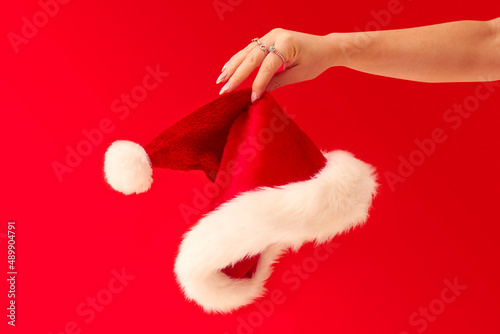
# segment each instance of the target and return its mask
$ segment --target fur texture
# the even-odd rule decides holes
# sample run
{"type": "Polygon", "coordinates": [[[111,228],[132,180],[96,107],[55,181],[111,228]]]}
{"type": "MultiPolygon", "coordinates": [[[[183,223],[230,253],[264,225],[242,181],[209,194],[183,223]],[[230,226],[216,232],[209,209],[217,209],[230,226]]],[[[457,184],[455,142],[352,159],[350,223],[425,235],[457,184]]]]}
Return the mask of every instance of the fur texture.
{"type": "Polygon", "coordinates": [[[227,313],[252,302],[265,293],[264,283],[271,274],[272,265],[287,248],[297,250],[306,242],[314,241],[318,243],[326,242],[336,235],[366,220],[377,185],[374,168],[344,151],[334,151],[324,154],[327,159],[327,165],[311,179],[276,187],[264,187],[243,193],[222,205],[202,218],[198,223],[186,233],[180,246],[174,269],[178,283],[184,292],[187,299],[196,301],[206,312],[227,313]],[[219,270],[236,263],[241,259],[261,253],[255,274],[250,278],[232,279],[219,270]]]}
{"type": "Polygon", "coordinates": [[[152,167],[149,157],[144,148],[137,144],[130,141],[122,140],[117,140],[108,149],[105,155],[104,170],[105,176],[107,181],[114,189],[127,195],[134,193],[141,193],[150,189],[153,180],[152,177],[152,167]]]}

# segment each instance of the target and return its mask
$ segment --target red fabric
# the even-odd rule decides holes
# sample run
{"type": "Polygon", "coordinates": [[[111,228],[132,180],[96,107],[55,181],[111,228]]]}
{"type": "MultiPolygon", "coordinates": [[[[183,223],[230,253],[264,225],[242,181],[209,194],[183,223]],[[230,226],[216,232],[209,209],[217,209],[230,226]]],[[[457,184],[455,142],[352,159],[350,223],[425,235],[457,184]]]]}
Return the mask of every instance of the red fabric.
{"type": "Polygon", "coordinates": [[[282,109],[268,92],[247,111],[242,112],[234,122],[229,133],[216,182],[221,185],[227,184],[222,192],[214,199],[213,208],[232,199],[239,193],[255,189],[256,187],[263,186],[273,187],[308,179],[317,173],[326,163],[325,157],[309,138],[282,109]],[[229,183],[225,179],[226,175],[232,175],[229,183]]]}
{"type": "MultiPolygon", "coordinates": [[[[314,144],[286,114],[270,94],[267,93],[247,111],[242,112],[234,122],[229,134],[217,177],[215,182],[222,190],[212,203],[214,208],[230,200],[243,191],[249,191],[262,186],[273,187],[306,180],[316,174],[326,163],[324,156],[314,144]]],[[[232,267],[226,267],[222,271],[233,278],[251,277],[255,271],[259,256],[257,255],[238,262],[232,267]]]]}
{"type": "MultiPolygon", "coordinates": [[[[306,180],[316,174],[326,163],[324,156],[312,142],[286,114],[270,94],[266,92],[261,99],[254,104],[250,102],[251,89],[245,89],[228,94],[198,109],[155,138],[146,148],[154,167],[158,167],[185,170],[199,169],[204,170],[210,180],[215,181],[215,187],[218,191],[211,204],[210,211],[245,191],[249,191],[264,186],[273,187],[306,180]]],[[[222,269],[224,273],[234,278],[251,277],[255,271],[259,255],[240,260],[233,266],[222,269]]]]}
{"type": "Polygon", "coordinates": [[[221,97],[199,108],[163,132],[149,143],[145,148],[151,160],[153,167],[158,167],[179,170],[203,170],[212,181],[215,179],[229,130],[237,116],[251,104],[249,89],[244,89],[221,97]]]}

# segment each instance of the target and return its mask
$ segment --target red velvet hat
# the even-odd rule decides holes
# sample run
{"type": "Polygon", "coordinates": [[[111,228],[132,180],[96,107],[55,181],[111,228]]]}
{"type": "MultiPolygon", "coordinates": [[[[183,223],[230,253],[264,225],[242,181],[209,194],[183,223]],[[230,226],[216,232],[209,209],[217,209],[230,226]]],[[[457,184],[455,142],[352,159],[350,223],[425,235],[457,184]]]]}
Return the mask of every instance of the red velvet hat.
{"type": "Polygon", "coordinates": [[[108,183],[116,190],[125,194],[140,193],[148,190],[152,182],[152,167],[186,170],[203,170],[220,191],[212,201],[209,211],[184,235],[174,267],[177,280],[187,299],[195,301],[207,312],[226,313],[248,304],[265,293],[264,285],[272,270],[272,265],[287,248],[298,249],[306,242],[324,243],[336,235],[366,220],[377,185],[374,168],[344,151],[321,152],[267,92],[253,105],[250,100],[251,89],[244,89],[227,94],[196,110],[162,133],[143,148],[137,144],[127,141],[116,141],[108,149],[105,156],[104,172],[108,183]]]}

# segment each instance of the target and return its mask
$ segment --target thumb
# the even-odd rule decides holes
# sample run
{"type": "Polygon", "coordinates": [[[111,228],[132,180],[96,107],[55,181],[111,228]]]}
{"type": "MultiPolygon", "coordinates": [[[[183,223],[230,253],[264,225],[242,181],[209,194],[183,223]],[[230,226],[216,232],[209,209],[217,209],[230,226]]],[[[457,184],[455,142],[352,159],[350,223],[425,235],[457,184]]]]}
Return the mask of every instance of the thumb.
{"type": "Polygon", "coordinates": [[[300,68],[298,71],[297,67],[293,67],[286,70],[280,72],[274,75],[266,87],[266,91],[270,92],[271,91],[283,86],[299,82],[303,80],[300,72],[300,68]]]}

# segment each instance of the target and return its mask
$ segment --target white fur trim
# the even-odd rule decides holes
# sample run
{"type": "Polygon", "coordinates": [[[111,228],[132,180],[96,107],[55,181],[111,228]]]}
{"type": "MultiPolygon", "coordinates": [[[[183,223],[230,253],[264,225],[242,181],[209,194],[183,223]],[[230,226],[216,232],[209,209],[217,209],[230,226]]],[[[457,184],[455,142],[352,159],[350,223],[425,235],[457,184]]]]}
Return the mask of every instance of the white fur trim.
{"type": "Polygon", "coordinates": [[[271,265],[288,247],[297,250],[306,242],[313,241],[317,243],[326,242],[338,234],[366,220],[377,185],[375,171],[373,167],[357,159],[350,153],[343,151],[324,153],[328,163],[319,173],[309,180],[289,184],[273,188],[265,187],[244,193],[225,203],[204,217],[184,235],[175,264],[174,270],[179,284],[188,300],[194,300],[207,312],[227,313],[248,304],[265,293],[264,283],[273,271],[271,265]],[[224,274],[220,270],[239,261],[247,256],[252,256],[261,253],[255,274],[250,278],[234,279],[224,274]]]}
{"type": "Polygon", "coordinates": [[[152,183],[152,169],[149,157],[145,150],[139,145],[130,141],[122,140],[118,140],[111,144],[105,155],[104,171],[107,182],[116,190],[127,195],[134,193],[141,193],[147,191],[150,187],[152,183]]]}

